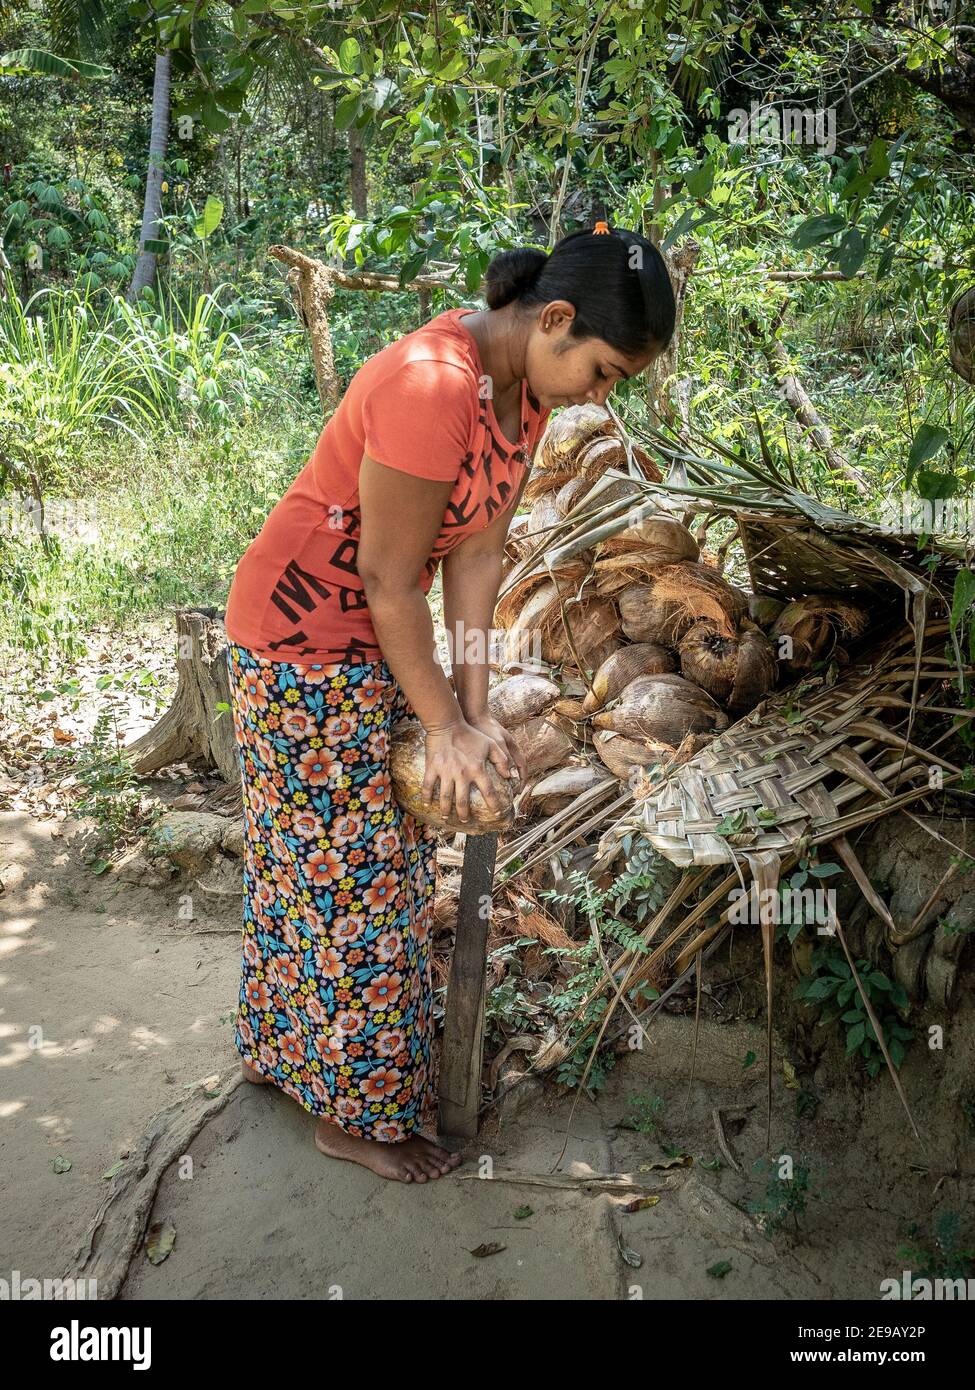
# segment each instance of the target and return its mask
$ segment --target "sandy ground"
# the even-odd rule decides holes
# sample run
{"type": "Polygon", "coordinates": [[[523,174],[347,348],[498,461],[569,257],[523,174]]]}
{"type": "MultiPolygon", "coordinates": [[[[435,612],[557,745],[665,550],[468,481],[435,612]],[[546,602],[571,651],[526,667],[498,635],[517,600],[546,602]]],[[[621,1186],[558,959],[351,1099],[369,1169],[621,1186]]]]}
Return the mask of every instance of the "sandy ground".
{"type": "MultiPolygon", "coordinates": [[[[276,1089],[242,1085],[160,1184],[151,1220],[171,1219],[178,1233],[172,1254],[155,1267],[137,1250],[120,1297],[300,1299],[694,1299],[878,1297],[879,1281],[901,1269],[895,1253],[911,1219],[927,1223],[944,1202],[971,1215],[967,1186],[911,1171],[921,1154],[884,1079],[863,1096],[854,1084],[817,1081],[828,1100],[811,1123],[795,1119],[791,1093],[777,1085],[773,1148],[819,1155],[823,1174],[800,1231],[766,1240],[736,1204],[762,1191],[750,1168],[765,1148],[763,1020],[703,1025],[691,1082],[692,1019],[663,1015],[651,1046],[622,1058],[594,1099],[530,1082],[490,1115],[457,1172],[425,1187],[394,1184],[316,1153],[310,1118],[276,1089]],[[658,1203],[629,1215],[617,1196],[505,1181],[505,1169],[540,1177],[623,1171],[660,1188],[658,1203]],[[661,1097],[666,1118],[658,1136],[620,1128],[630,1095],[661,1097]],[[743,1172],[719,1161],[713,1107],[745,1110],[725,1131],[743,1172]],[[676,1150],[694,1159],[692,1167],[658,1168],[676,1150]],[[492,1242],[505,1248],[480,1259],[470,1252],[492,1242]],[[743,1068],[749,1050],[760,1060],[743,1068]]],[[[190,925],[177,920],[180,884],[151,889],[92,874],[53,823],[7,812],[0,819],[0,1159],[5,1177],[0,1224],[0,1276],[55,1277],[63,1274],[107,1187],[106,1170],[132,1150],[150,1117],[213,1072],[225,1078],[238,1064],[230,1030],[238,979],[238,900],[214,898],[190,925]],[[71,1161],[70,1171],[54,1172],[57,1155],[71,1161]]],[[[975,1166],[971,1139],[935,1132],[972,1071],[970,1053],[905,1063],[904,1080],[931,1138],[929,1161],[975,1166]]]]}

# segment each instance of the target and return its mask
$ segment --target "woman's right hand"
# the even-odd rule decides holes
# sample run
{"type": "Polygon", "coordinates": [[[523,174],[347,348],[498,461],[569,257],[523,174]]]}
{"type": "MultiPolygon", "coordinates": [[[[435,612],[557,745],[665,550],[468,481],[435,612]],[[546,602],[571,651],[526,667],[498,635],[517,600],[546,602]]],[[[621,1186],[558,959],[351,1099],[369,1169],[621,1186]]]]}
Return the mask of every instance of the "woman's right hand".
{"type": "Polygon", "coordinates": [[[434,786],[439,782],[439,811],[444,820],[450,817],[452,803],[456,803],[457,818],[465,822],[469,815],[470,785],[477,786],[486,804],[496,816],[502,809],[488,771],[488,762],[493,762],[502,776],[511,777],[512,769],[507,750],[491,738],[461,719],[455,724],[440,729],[427,731],[425,738],[425,771],[422,792],[423,798],[428,804],[434,800],[434,786]]]}

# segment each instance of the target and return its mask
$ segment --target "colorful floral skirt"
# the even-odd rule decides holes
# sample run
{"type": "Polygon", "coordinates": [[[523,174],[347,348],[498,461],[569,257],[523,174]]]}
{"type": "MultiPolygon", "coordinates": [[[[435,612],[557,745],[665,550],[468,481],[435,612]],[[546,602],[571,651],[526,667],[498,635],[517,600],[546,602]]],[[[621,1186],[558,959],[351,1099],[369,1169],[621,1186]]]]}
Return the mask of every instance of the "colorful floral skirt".
{"type": "Polygon", "coordinates": [[[431,957],[437,832],[403,811],[393,797],[389,766],[390,731],[399,720],[415,713],[384,661],[306,665],[266,660],[231,642],[228,653],[233,716],[243,782],[245,834],[242,980],[235,1029],[235,1045],[249,1064],[314,1114],[354,1135],[382,1142],[399,1142],[436,1123],[436,1093],[432,1052],[434,1026],[431,957]]]}

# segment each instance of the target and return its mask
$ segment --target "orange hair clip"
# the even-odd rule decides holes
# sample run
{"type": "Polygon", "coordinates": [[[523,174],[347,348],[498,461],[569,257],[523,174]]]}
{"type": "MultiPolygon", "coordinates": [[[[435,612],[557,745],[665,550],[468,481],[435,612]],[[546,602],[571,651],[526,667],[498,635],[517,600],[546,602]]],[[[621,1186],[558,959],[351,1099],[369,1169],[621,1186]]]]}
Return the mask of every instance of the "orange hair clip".
{"type": "Polygon", "coordinates": [[[610,229],[607,222],[602,220],[600,220],[595,223],[593,230],[593,235],[604,234],[610,234],[610,229]]]}

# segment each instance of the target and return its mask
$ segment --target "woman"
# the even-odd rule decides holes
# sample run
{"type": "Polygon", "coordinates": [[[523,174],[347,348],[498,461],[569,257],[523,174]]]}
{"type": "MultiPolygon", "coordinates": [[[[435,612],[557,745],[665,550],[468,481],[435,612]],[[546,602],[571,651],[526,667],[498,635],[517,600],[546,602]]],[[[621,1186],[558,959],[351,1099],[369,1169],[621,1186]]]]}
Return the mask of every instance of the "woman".
{"type": "Polygon", "coordinates": [[[502,547],[551,408],[607,398],[615,382],[643,371],[672,336],[675,303],[660,253],[642,237],[598,225],[567,237],[548,256],[532,249],[504,252],[486,270],[486,312],[452,308],[381,351],[358,370],[311,457],[238,564],[225,613],[234,715],[245,795],[246,846],[242,985],[234,1038],[248,1080],[274,1083],[316,1117],[315,1143],[324,1154],[361,1163],[382,1176],[406,1182],[436,1179],[461,1161],[420,1133],[436,1119],[431,962],[436,832],[402,811],[392,795],[388,766],[390,731],[402,717],[417,717],[425,730],[425,796],[466,820],[472,784],[496,807],[487,762],[506,775],[524,774],[517,746],[487,709],[489,637],[501,578],[502,547]],[[454,645],[453,689],[438,661],[427,594],[442,560],[445,623],[454,645]]]}

